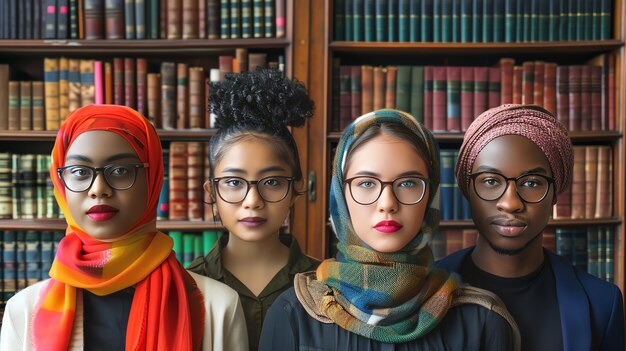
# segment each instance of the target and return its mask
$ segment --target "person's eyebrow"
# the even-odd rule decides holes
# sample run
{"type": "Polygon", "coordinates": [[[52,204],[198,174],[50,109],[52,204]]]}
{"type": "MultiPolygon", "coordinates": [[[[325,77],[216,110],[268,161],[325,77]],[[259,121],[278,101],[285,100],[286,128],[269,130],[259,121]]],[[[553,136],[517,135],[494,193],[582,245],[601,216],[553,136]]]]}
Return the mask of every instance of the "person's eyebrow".
{"type": "MultiPolygon", "coordinates": [[[[521,173],[521,175],[534,174],[538,173],[542,174],[546,174],[550,173],[543,167],[539,166],[532,169],[527,170],[521,173]]],[[[498,173],[502,173],[502,171],[496,168],[489,166],[485,166],[483,165],[478,167],[478,171],[482,171],[498,173]]]]}
{"type": "MultiPolygon", "coordinates": [[[[276,165],[277,166],[271,166],[264,168],[259,171],[260,174],[264,174],[272,172],[281,171],[287,171],[284,167],[276,165]]],[[[233,173],[246,174],[248,173],[245,169],[233,167],[227,167],[220,172],[225,173],[233,173]]]]}
{"type": "MultiPolygon", "coordinates": [[[[104,161],[109,162],[117,161],[119,160],[132,158],[133,159],[138,160],[138,158],[136,154],[132,153],[119,153],[121,154],[112,155],[104,161]]],[[[87,162],[87,163],[91,163],[94,161],[88,157],[84,155],[76,154],[72,154],[67,156],[66,157],[66,162],[71,160],[87,162]]]]}
{"type": "MultiPolygon", "coordinates": [[[[395,178],[398,178],[410,176],[414,176],[425,177],[421,172],[413,170],[409,171],[407,171],[400,174],[395,178]]],[[[376,173],[377,172],[365,171],[360,171],[356,173],[355,172],[355,176],[363,176],[380,177],[380,174],[376,173]]]]}

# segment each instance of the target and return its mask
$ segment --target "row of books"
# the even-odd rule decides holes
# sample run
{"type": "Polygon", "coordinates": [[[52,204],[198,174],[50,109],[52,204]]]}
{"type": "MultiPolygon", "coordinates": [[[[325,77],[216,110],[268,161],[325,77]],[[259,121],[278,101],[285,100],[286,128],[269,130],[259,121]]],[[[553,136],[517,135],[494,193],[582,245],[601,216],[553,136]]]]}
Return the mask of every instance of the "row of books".
{"type": "MultiPolygon", "coordinates": [[[[591,226],[587,227],[559,227],[555,228],[549,227],[544,230],[542,237],[542,245],[547,249],[570,260],[574,266],[606,281],[613,282],[614,278],[614,250],[615,228],[606,226],[591,226]]],[[[440,232],[430,243],[436,261],[464,248],[475,246],[479,233],[476,229],[462,229],[452,228],[440,232]]]]}
{"type": "MultiPolygon", "coordinates": [[[[59,231],[18,231],[2,230],[0,234],[0,246],[2,250],[0,269],[0,308],[12,296],[18,291],[36,283],[41,280],[49,278],[49,272],[57,250],[59,242],[66,233],[59,231]]],[[[179,262],[185,267],[189,265],[194,258],[206,255],[211,249],[223,233],[219,231],[203,231],[198,233],[175,231],[169,231],[168,235],[172,237],[174,244],[173,249],[179,262]]]]}
{"type": "Polygon", "coordinates": [[[102,0],[0,0],[0,38],[9,39],[85,39],[89,40],[106,39],[228,39],[251,38],[281,38],[286,36],[286,0],[102,0]]]}
{"type": "Polygon", "coordinates": [[[211,128],[213,124],[207,110],[208,88],[209,81],[221,81],[226,73],[252,70],[258,67],[283,68],[283,55],[269,61],[266,53],[248,53],[247,49],[236,49],[237,56],[223,55],[219,57],[219,68],[208,68],[195,66],[185,63],[161,62],[157,70],[152,70],[146,58],[114,58],[110,61],[68,58],[44,58],[44,81],[11,81],[9,65],[0,64],[0,130],[56,130],[69,113],[81,106],[89,104],[113,103],[132,107],[151,120],[157,128],[168,129],[198,129],[211,128]]]}
{"type": "Polygon", "coordinates": [[[585,218],[607,218],[612,216],[613,192],[613,180],[612,151],[610,146],[597,146],[574,146],[574,153],[573,179],[569,189],[557,197],[557,203],[554,209],[553,218],[566,218],[580,219],[585,218]]]}
{"type": "Polygon", "coordinates": [[[469,203],[460,190],[456,181],[455,172],[455,168],[458,158],[459,150],[443,149],[440,152],[440,215],[442,220],[471,220],[471,209],[469,203]]]}
{"type": "Polygon", "coordinates": [[[334,31],[335,41],[419,42],[523,42],[585,40],[598,40],[611,38],[611,0],[334,0],[334,31]]]}
{"type": "Polygon", "coordinates": [[[341,65],[339,59],[334,60],[333,91],[340,93],[335,95],[333,128],[338,131],[346,127],[353,119],[367,112],[382,108],[394,108],[409,112],[435,132],[465,132],[474,118],[489,108],[508,103],[538,104],[554,113],[557,117],[570,131],[611,130],[615,128],[615,63],[613,55],[601,55],[584,65],[561,65],[540,61],[527,61],[517,66],[512,58],[502,58],[496,67],[422,66],[399,66],[341,65]]]}

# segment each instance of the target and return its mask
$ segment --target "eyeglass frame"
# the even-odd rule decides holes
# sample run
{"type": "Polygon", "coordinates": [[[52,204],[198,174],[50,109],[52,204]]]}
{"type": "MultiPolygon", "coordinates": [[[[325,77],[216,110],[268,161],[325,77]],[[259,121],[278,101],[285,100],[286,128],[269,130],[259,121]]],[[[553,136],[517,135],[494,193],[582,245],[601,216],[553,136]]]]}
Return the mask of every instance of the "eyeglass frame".
{"type": "Polygon", "coordinates": [[[137,169],[144,169],[149,167],[149,163],[131,163],[127,164],[123,163],[121,164],[111,164],[101,167],[94,167],[83,165],[71,165],[57,168],[57,172],[66,189],[72,192],[77,193],[81,193],[87,191],[92,187],[94,182],[97,177],[98,173],[102,173],[106,184],[112,189],[120,191],[127,190],[133,187],[136,181],[137,177],[137,169]],[[91,169],[93,173],[91,181],[88,187],[84,190],[80,191],[76,191],[69,188],[62,174],[64,170],[72,168],[73,167],[81,167],[91,169]],[[131,166],[135,168],[135,176],[132,183],[129,187],[120,189],[115,187],[110,184],[105,172],[108,169],[115,167],[116,166],[131,166]]]}
{"type": "Polygon", "coordinates": [[[474,191],[478,197],[484,201],[496,201],[500,199],[505,194],[508,189],[510,181],[514,181],[515,185],[515,191],[517,195],[524,203],[528,203],[532,204],[539,203],[544,200],[547,196],[550,190],[551,185],[555,183],[555,179],[541,174],[535,173],[524,174],[517,177],[506,177],[502,174],[498,172],[490,171],[483,171],[470,174],[470,179],[472,180],[473,186],[474,191]],[[475,179],[482,174],[486,173],[498,175],[505,179],[506,183],[505,187],[502,193],[497,198],[489,200],[484,198],[478,194],[476,187],[476,183],[475,179]],[[532,202],[533,201],[527,201],[519,192],[517,186],[517,181],[520,179],[529,176],[537,176],[545,179],[549,183],[544,194],[540,200],[532,202]]]}
{"type": "Polygon", "coordinates": [[[355,202],[361,205],[366,206],[370,205],[378,201],[386,185],[391,185],[391,190],[394,197],[398,202],[404,205],[414,205],[420,203],[424,198],[426,191],[426,187],[430,184],[430,180],[417,176],[405,176],[396,178],[391,181],[383,181],[377,177],[369,176],[358,176],[350,178],[344,180],[344,184],[347,184],[349,189],[350,195],[355,202]],[[393,183],[401,179],[406,179],[408,178],[413,178],[418,179],[423,182],[424,188],[421,196],[416,202],[412,203],[405,203],[400,201],[394,190],[393,183]],[[381,186],[380,191],[376,198],[372,202],[368,203],[362,203],[356,200],[353,195],[352,190],[351,184],[354,180],[360,178],[365,178],[374,179],[380,182],[381,186]]]}
{"type": "Polygon", "coordinates": [[[272,203],[277,203],[283,201],[287,196],[292,188],[293,180],[294,182],[295,177],[279,176],[269,176],[258,179],[259,180],[249,181],[241,177],[233,176],[226,176],[224,177],[218,177],[210,179],[211,183],[215,183],[214,189],[218,196],[225,202],[231,204],[236,204],[241,202],[245,200],[253,184],[254,185],[260,198],[265,202],[272,203]],[[270,201],[264,198],[260,191],[258,189],[258,183],[271,178],[279,178],[287,180],[288,184],[287,190],[282,198],[278,200],[274,201],[270,201]],[[235,179],[243,181],[247,184],[247,189],[242,199],[238,201],[233,202],[225,200],[219,190],[219,181],[224,179],[235,179]]]}

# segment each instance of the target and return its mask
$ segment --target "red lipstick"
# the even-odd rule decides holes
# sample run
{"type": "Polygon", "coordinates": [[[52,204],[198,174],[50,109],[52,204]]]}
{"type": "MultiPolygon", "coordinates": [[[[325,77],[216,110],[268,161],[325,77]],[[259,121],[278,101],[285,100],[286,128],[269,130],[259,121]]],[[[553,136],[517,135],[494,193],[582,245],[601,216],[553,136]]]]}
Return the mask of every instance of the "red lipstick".
{"type": "Polygon", "coordinates": [[[374,226],[374,228],[378,231],[382,233],[389,234],[396,232],[402,228],[403,226],[399,223],[395,221],[391,220],[383,220],[385,221],[381,221],[374,226]]]}
{"type": "Polygon", "coordinates": [[[267,221],[265,218],[259,217],[246,217],[244,218],[239,220],[243,225],[250,228],[254,228],[262,225],[267,221]]]}
{"type": "Polygon", "coordinates": [[[88,217],[94,221],[99,222],[108,220],[115,216],[119,211],[118,209],[111,206],[105,205],[95,205],[90,208],[86,213],[88,217]]]}

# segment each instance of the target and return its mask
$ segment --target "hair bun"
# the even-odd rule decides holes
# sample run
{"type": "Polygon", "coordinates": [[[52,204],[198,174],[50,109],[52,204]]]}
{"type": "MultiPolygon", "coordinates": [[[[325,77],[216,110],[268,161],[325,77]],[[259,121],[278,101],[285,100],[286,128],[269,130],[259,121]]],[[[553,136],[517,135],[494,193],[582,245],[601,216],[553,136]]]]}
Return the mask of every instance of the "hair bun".
{"type": "Polygon", "coordinates": [[[277,128],[287,126],[299,127],[304,125],[307,119],[313,115],[314,104],[308,96],[305,86],[299,81],[285,77],[281,71],[269,69],[258,69],[258,70],[236,74],[230,73],[226,75],[224,81],[210,83],[209,111],[216,115],[216,128],[227,128],[235,125],[239,126],[264,127],[277,128]]]}

